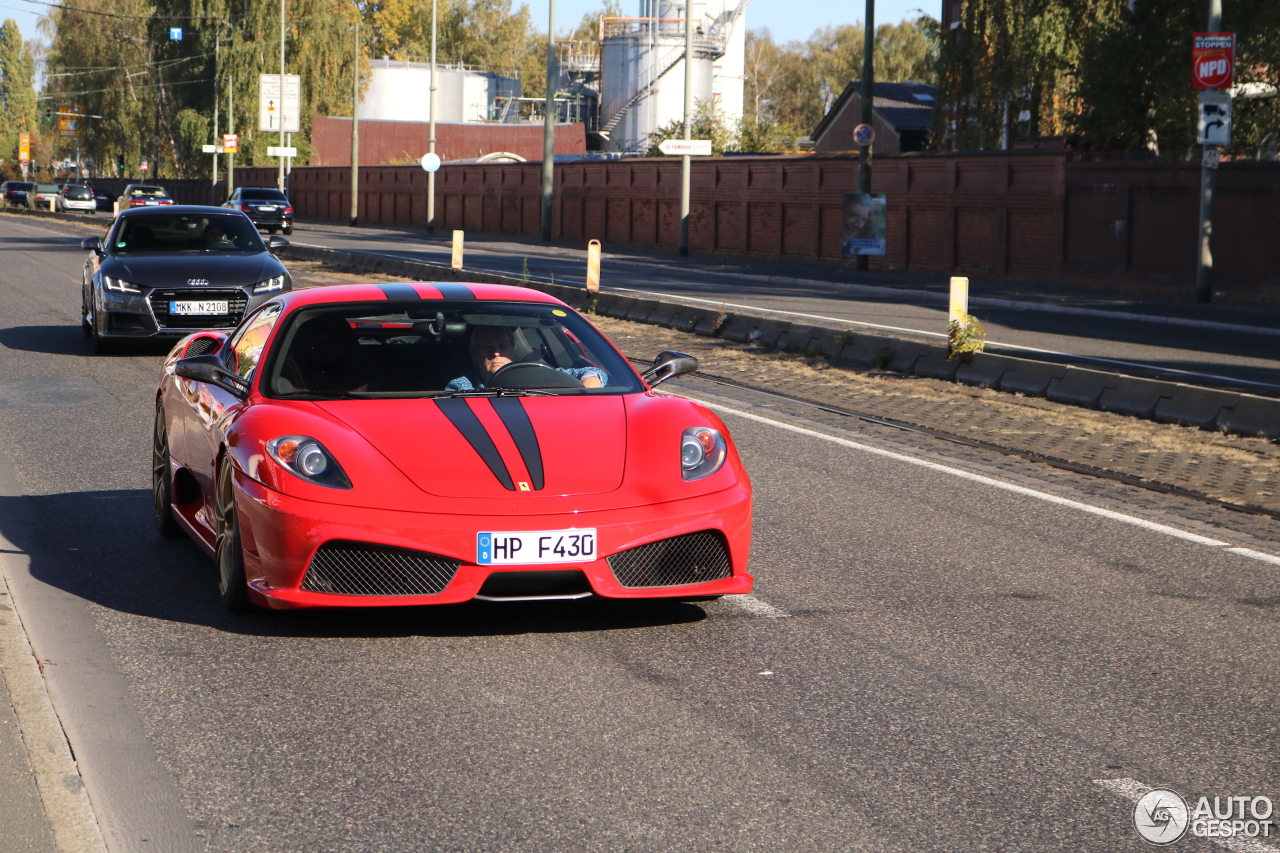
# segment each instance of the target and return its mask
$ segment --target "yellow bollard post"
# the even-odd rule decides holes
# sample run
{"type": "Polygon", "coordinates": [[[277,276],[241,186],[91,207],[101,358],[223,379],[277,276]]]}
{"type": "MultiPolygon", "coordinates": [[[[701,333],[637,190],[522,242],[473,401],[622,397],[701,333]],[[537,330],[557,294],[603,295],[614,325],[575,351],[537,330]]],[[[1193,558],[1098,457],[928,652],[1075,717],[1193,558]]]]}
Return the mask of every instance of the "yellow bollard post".
{"type": "Polygon", "coordinates": [[[452,244],[452,268],[460,271],[463,267],[463,252],[464,232],[461,230],[454,230],[452,244]]]}
{"type": "Polygon", "coordinates": [[[599,240],[591,239],[588,244],[586,288],[589,293],[594,295],[599,292],[600,276],[601,244],[599,240]]]}
{"type": "Polygon", "coordinates": [[[950,277],[950,294],[948,335],[949,353],[950,357],[956,357],[956,347],[959,333],[966,327],[968,313],[968,299],[969,281],[967,277],[957,277],[950,277]]]}

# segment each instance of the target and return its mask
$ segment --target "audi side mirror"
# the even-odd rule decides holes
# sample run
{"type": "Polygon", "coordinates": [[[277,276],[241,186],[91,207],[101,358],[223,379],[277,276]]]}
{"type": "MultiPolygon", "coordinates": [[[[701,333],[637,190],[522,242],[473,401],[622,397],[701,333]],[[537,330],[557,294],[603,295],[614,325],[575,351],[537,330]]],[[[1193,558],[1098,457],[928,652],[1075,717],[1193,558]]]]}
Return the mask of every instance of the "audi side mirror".
{"type": "Polygon", "coordinates": [[[286,247],[290,245],[289,240],[282,237],[273,235],[269,237],[267,243],[269,250],[273,250],[286,247]]]}
{"type": "Polygon", "coordinates": [[[208,383],[227,391],[237,398],[243,400],[248,396],[249,384],[234,372],[227,370],[221,359],[215,355],[197,355],[179,359],[174,366],[174,374],[182,378],[208,383]]]}
{"type": "Polygon", "coordinates": [[[102,241],[100,237],[83,238],[80,243],[82,249],[97,252],[102,252],[102,241]]]}
{"type": "Polygon", "coordinates": [[[653,388],[670,379],[694,372],[698,369],[699,365],[697,358],[686,354],[674,351],[663,351],[655,358],[654,365],[641,376],[653,388]]]}

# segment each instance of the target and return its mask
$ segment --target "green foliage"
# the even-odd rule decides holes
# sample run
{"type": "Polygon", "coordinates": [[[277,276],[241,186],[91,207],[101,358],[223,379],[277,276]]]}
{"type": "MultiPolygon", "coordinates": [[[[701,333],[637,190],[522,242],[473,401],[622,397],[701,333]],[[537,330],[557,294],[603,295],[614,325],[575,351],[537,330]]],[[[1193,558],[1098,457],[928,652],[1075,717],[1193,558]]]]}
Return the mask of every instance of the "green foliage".
{"type": "MultiPolygon", "coordinates": [[[[699,100],[696,104],[695,112],[691,119],[691,138],[696,139],[710,139],[712,143],[712,152],[715,157],[721,155],[727,150],[733,150],[737,146],[738,138],[737,130],[720,109],[712,102],[699,100]]],[[[676,119],[657,129],[647,140],[649,147],[644,156],[663,156],[658,146],[666,140],[683,138],[683,120],[676,119]]]]}
{"type": "Polygon", "coordinates": [[[954,359],[982,351],[985,345],[986,332],[985,328],[977,318],[971,315],[966,314],[959,320],[952,320],[949,324],[948,342],[949,358],[954,359]]]}
{"type": "MultiPolygon", "coordinates": [[[[781,136],[807,135],[819,122],[850,81],[861,78],[865,29],[858,23],[817,29],[806,42],[776,43],[768,29],[748,31],[745,52],[745,117],[750,124],[778,126],[781,136]]],[[[874,53],[877,80],[888,82],[934,82],[937,61],[938,25],[934,19],[922,14],[918,19],[877,26],[874,53]]]]}

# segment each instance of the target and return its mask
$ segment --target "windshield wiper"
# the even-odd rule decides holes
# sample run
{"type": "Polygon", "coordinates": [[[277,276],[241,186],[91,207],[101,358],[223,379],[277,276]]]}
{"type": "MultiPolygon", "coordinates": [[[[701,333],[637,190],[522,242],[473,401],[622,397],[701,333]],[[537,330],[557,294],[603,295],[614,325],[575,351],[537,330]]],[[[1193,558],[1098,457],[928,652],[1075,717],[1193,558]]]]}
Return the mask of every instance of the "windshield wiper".
{"type": "Polygon", "coordinates": [[[484,388],[463,390],[430,392],[420,395],[423,398],[461,397],[490,397],[513,396],[557,396],[554,392],[535,389],[484,388]]]}
{"type": "Polygon", "coordinates": [[[323,392],[297,391],[273,395],[278,399],[316,401],[320,401],[340,399],[360,400],[377,399],[366,393],[339,391],[323,392]]]}

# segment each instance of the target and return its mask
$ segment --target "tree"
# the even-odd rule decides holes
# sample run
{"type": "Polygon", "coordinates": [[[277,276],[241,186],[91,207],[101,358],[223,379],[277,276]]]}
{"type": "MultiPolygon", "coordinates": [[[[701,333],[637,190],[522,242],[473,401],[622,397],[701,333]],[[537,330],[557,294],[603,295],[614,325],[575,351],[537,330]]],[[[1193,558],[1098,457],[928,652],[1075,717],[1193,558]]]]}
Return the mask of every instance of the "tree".
{"type": "MultiPolygon", "coordinates": [[[[15,21],[7,18],[0,29],[0,157],[7,165],[17,161],[20,132],[36,132],[37,103],[34,82],[34,62],[30,45],[25,43],[15,21]]],[[[19,174],[15,167],[12,176],[19,174]]]]}
{"type": "MultiPolygon", "coordinates": [[[[735,129],[721,110],[710,101],[698,100],[690,122],[692,139],[711,139],[713,156],[720,156],[728,150],[735,150],[739,140],[735,129]]],[[[683,139],[683,119],[675,119],[652,133],[647,140],[649,147],[644,156],[652,157],[662,156],[659,146],[667,139],[683,139]]]]}

